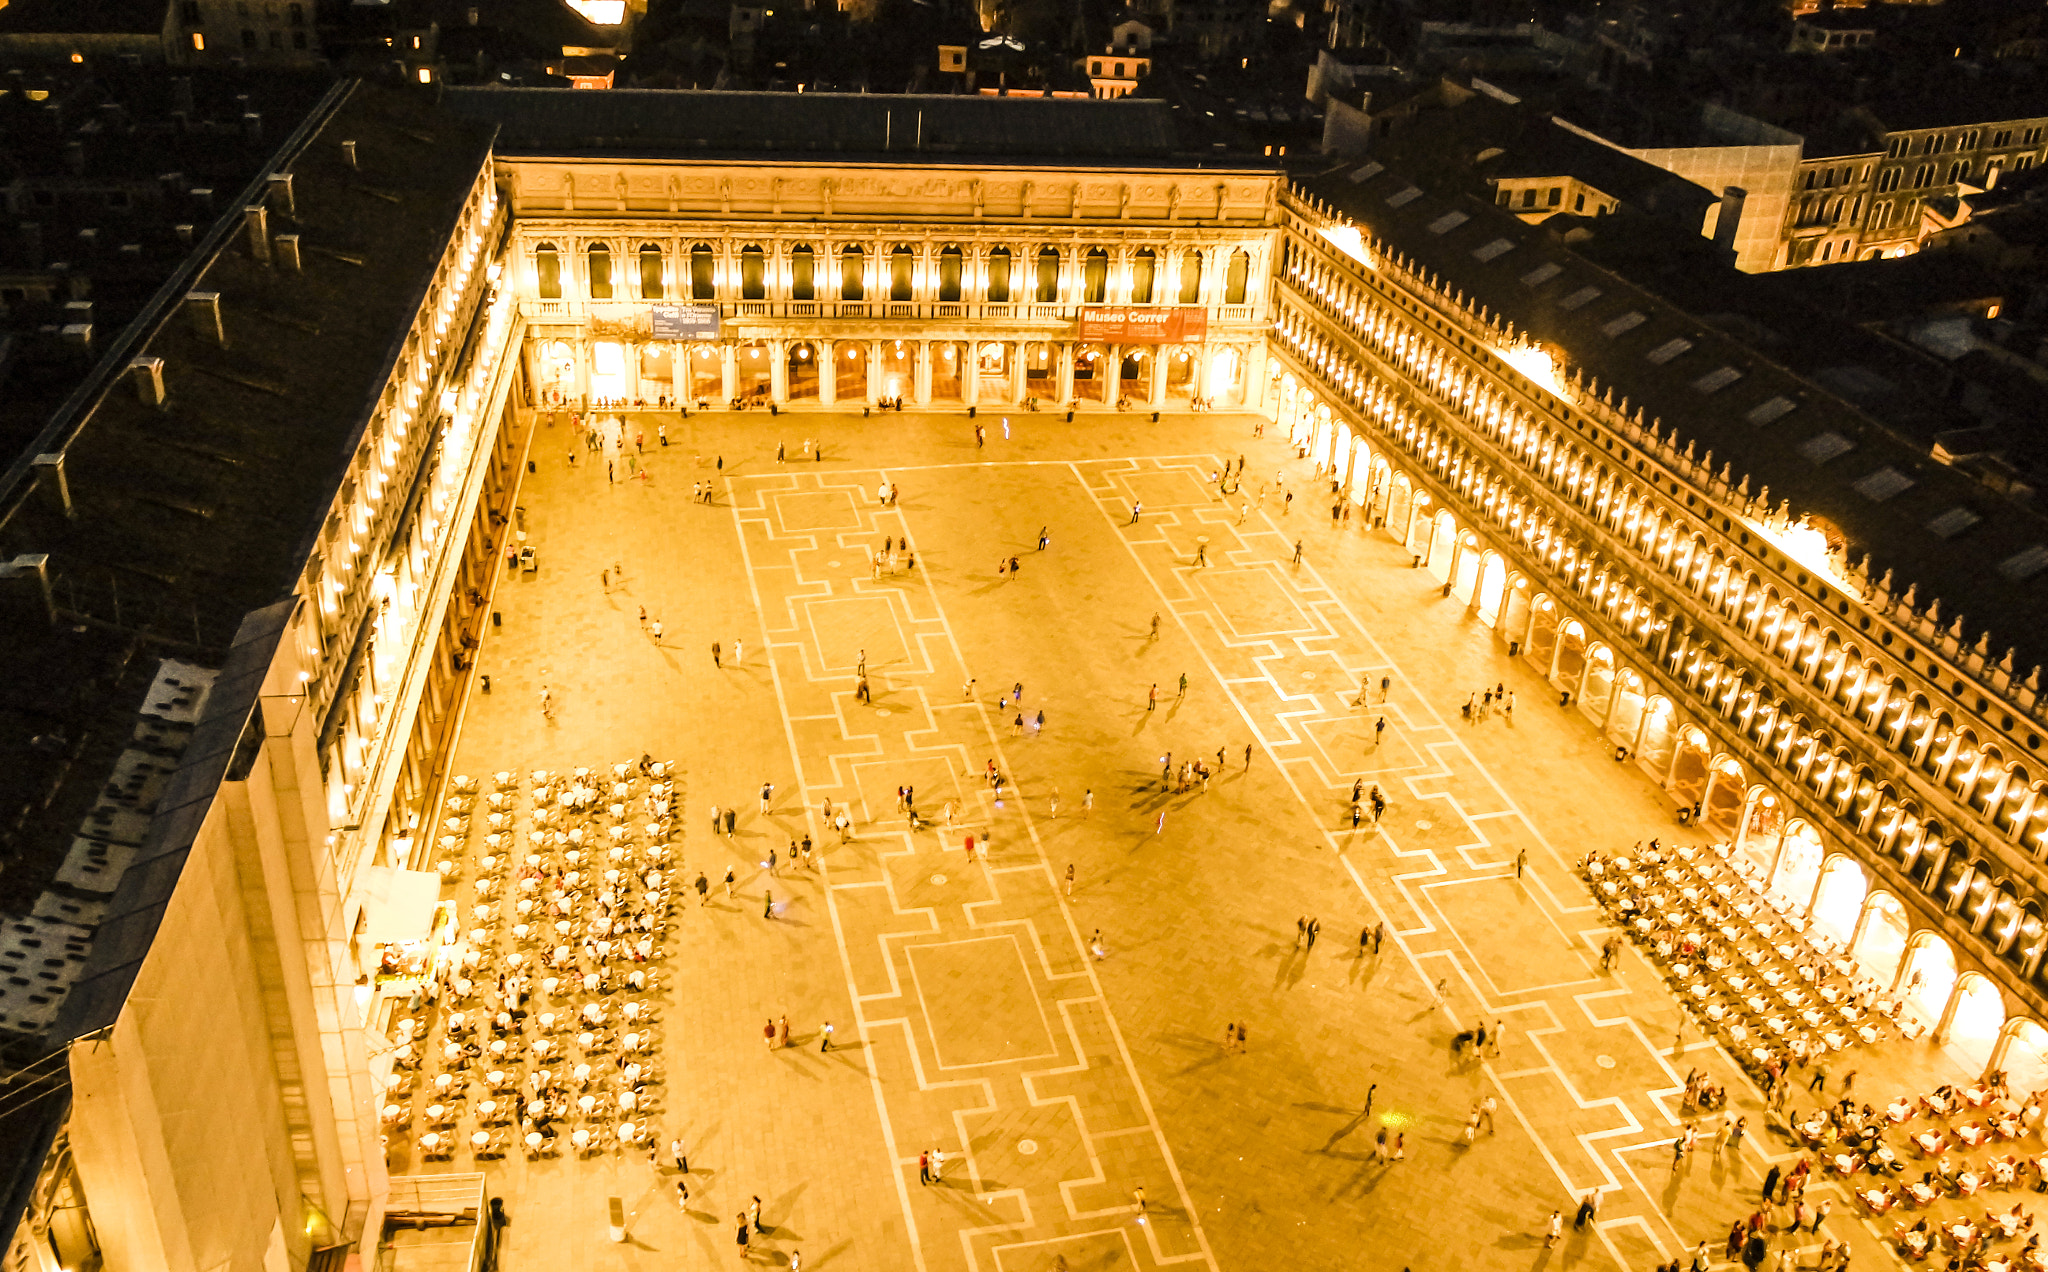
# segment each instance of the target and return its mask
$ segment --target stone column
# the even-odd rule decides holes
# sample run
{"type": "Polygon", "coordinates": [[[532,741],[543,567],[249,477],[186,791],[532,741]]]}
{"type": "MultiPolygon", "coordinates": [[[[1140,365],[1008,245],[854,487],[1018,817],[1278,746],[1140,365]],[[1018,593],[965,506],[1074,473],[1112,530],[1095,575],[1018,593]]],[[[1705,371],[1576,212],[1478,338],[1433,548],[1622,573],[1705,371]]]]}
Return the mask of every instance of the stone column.
{"type": "Polygon", "coordinates": [[[914,346],[913,381],[913,397],[915,404],[921,407],[928,406],[931,400],[932,378],[932,347],[930,341],[917,341],[914,346]]]}
{"type": "Polygon", "coordinates": [[[730,342],[720,344],[722,403],[729,403],[737,394],[737,346],[730,342]]]}
{"type": "Polygon", "coordinates": [[[883,395],[882,372],[882,360],[883,342],[877,339],[868,341],[867,378],[867,399],[869,403],[877,402],[883,395]]]}
{"type": "Polygon", "coordinates": [[[1189,353],[1192,363],[1188,389],[1191,402],[1206,395],[1204,389],[1207,375],[1209,350],[1206,344],[1198,344],[1189,353]]]}
{"type": "Polygon", "coordinates": [[[767,347],[764,355],[770,359],[770,401],[778,405],[787,404],[788,398],[787,363],[787,346],[785,341],[777,339],[764,342],[767,347]]]}
{"type": "Polygon", "coordinates": [[[970,341],[962,370],[962,397],[965,404],[972,406],[979,404],[980,386],[979,358],[976,344],[970,341]]]}
{"type": "Polygon", "coordinates": [[[1959,971],[1937,1021],[1930,1035],[1930,1040],[1937,1045],[1945,1045],[1949,1040],[1949,1036],[1954,1024],[1954,1020],[1965,992],[1962,973],[1959,971]]]}
{"type": "Polygon", "coordinates": [[[1020,340],[1003,342],[1010,351],[1011,383],[1009,396],[1012,402],[1022,402],[1028,393],[1025,361],[1026,343],[1020,340]]]}
{"type": "Polygon", "coordinates": [[[1160,409],[1164,401],[1165,384],[1164,345],[1153,348],[1148,382],[1147,405],[1154,410],[1160,409]]]}
{"type": "Polygon", "coordinates": [[[818,375],[818,399],[822,405],[834,405],[837,401],[837,363],[838,351],[834,342],[826,342],[823,347],[823,354],[817,357],[818,375]]]}
{"type": "Polygon", "coordinates": [[[1072,342],[1063,342],[1058,345],[1058,372],[1057,383],[1058,393],[1056,405],[1064,409],[1067,404],[1072,402],[1074,394],[1074,369],[1075,347],[1072,342]]]}

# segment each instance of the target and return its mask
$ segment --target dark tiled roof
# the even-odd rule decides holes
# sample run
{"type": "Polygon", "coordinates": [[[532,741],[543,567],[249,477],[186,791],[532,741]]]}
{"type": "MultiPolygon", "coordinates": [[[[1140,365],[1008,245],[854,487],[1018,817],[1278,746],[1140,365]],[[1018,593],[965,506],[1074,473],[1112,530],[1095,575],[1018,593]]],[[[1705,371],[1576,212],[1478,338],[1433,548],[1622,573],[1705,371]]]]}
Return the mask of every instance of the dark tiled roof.
{"type": "Polygon", "coordinates": [[[2032,572],[2030,555],[2048,543],[2048,516],[1930,457],[1933,436],[1968,423],[1934,403],[1919,421],[1887,399],[1901,397],[1884,343],[1856,344],[1853,328],[1781,306],[1776,315],[1752,300],[1722,314],[1713,302],[1739,296],[1743,275],[1724,269],[1695,289],[1691,311],[1592,262],[1547,235],[1482,201],[1422,195],[1390,207],[1388,197],[1414,185],[1405,175],[1352,161],[1296,178],[1298,186],[1440,279],[1446,291],[1463,291],[1524,334],[1559,347],[1569,362],[1678,438],[1750,482],[1751,493],[1767,484],[1772,504],[1788,498],[1793,512],[1824,518],[1845,533],[1851,561],[1869,552],[1871,579],[1893,570],[1896,591],[1917,583],[1919,605],[1940,598],[1943,625],[1964,614],[1969,642],[1988,627],[1993,658],[2016,646],[2019,670],[2048,661],[2048,571],[2032,572]],[[1952,539],[1929,530],[1927,525],[1960,506],[1982,519],[1952,539]],[[1443,234],[1429,230],[1454,205],[1469,218],[1443,234]],[[1843,363],[1825,367],[1825,341],[1838,336],[1843,363]],[[1502,238],[1515,246],[1481,261],[1473,253],[1502,238]],[[1829,332],[1809,338],[1797,327],[1823,325],[1829,332]],[[1644,315],[1640,323],[1618,326],[1628,314],[1644,315]]]}
{"type": "MultiPolygon", "coordinates": [[[[47,553],[57,604],[100,621],[17,627],[4,633],[11,674],[0,685],[0,784],[9,820],[0,824],[0,906],[25,907],[49,878],[74,831],[128,733],[164,649],[217,666],[244,616],[289,594],[475,179],[489,160],[489,128],[435,109],[430,94],[360,84],[285,166],[294,175],[295,217],[273,208],[269,229],[302,237],[303,273],[266,268],[249,257],[238,236],[194,278],[172,281],[169,308],[144,311],[136,354],[164,359],[168,399],[162,411],[143,405],[124,375],[108,382],[81,428],[37,445],[63,451],[75,516],[66,518],[41,489],[26,497],[18,479],[0,493],[0,562],[22,553],[47,553]],[[228,343],[224,349],[197,332],[175,303],[187,289],[219,293],[228,343]],[[354,139],[360,166],[351,170],[338,145],[354,139]],[[35,733],[62,739],[53,751],[31,747],[35,733]],[[12,819],[25,794],[38,801],[19,825],[12,819]]],[[[221,192],[235,223],[243,201],[262,201],[261,182],[252,190],[221,192]]],[[[117,373],[130,354],[109,350],[117,373]]]]}
{"type": "Polygon", "coordinates": [[[1162,101],[1096,101],[985,97],[654,90],[580,92],[571,90],[465,87],[448,90],[447,101],[456,111],[500,125],[499,151],[507,154],[725,156],[777,157],[827,154],[845,158],[884,158],[905,162],[1008,158],[1129,164],[1170,158],[1177,146],[1170,111],[1162,101]]]}

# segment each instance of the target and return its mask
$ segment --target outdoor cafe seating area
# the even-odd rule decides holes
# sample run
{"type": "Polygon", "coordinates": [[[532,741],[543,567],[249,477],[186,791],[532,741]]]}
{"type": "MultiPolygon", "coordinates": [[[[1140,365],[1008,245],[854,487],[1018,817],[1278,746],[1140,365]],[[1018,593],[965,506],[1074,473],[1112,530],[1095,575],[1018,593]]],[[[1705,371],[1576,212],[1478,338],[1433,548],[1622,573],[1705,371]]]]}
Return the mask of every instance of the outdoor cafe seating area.
{"type": "Polygon", "coordinates": [[[671,765],[644,758],[606,766],[454,778],[436,829],[436,867],[458,919],[435,954],[432,984],[399,1009],[388,1033],[390,1066],[381,1099],[387,1144],[421,1162],[585,1156],[639,1149],[658,1141],[665,1075],[659,1057],[665,1012],[655,1001],[670,916],[676,793],[671,765]]]}

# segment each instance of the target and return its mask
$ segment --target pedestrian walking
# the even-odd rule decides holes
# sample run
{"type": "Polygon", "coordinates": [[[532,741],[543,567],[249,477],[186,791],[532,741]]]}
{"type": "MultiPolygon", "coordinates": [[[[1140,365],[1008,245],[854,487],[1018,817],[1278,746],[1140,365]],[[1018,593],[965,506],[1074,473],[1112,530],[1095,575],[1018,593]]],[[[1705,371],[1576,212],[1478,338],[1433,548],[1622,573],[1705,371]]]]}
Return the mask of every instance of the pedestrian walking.
{"type": "Polygon", "coordinates": [[[659,646],[663,633],[663,625],[658,618],[650,623],[649,630],[655,644],[659,646]]]}
{"type": "Polygon", "coordinates": [[[1302,558],[1302,553],[1303,549],[1302,540],[1297,539],[1293,552],[1293,564],[1300,565],[1302,558]]]}
{"type": "Polygon", "coordinates": [[[1142,510],[1142,501],[1134,501],[1133,504],[1130,524],[1137,524],[1140,518],[1142,510]]]}
{"type": "Polygon", "coordinates": [[[724,878],[725,895],[728,901],[733,900],[733,889],[735,881],[735,873],[733,868],[729,865],[724,878]]]}
{"type": "Polygon", "coordinates": [[[829,1020],[822,1023],[820,1032],[821,1040],[820,1053],[830,1051],[833,1027],[829,1020]]]}
{"type": "Polygon", "coordinates": [[[777,1046],[781,1049],[787,1049],[791,1044],[791,1037],[788,1019],[785,1014],[778,1020],[777,1046]]]}
{"type": "Polygon", "coordinates": [[[1526,849],[1522,849],[1517,852],[1515,860],[1515,874],[1518,879],[1523,877],[1528,855],[1526,849]]]}
{"type": "Polygon", "coordinates": [[[1155,710],[1158,694],[1157,686],[1155,682],[1148,690],[1148,694],[1147,709],[1148,713],[1155,710]]]}
{"type": "Polygon", "coordinates": [[[738,1225],[735,1238],[743,1260],[749,1258],[750,1232],[746,1214],[742,1212],[736,1216],[738,1225]]]}
{"type": "Polygon", "coordinates": [[[1545,1247],[1550,1248],[1555,1246],[1561,1234],[1562,1222],[1560,1212],[1553,1210],[1548,1217],[1546,1228],[1545,1247]]]}
{"type": "Polygon", "coordinates": [[[1746,1117],[1738,1117],[1729,1130],[1725,1147],[1730,1151],[1739,1154],[1741,1142],[1746,1133],[1746,1117]]]}
{"type": "Polygon", "coordinates": [[[764,907],[763,918],[771,921],[774,917],[774,904],[772,898],[772,890],[764,890],[764,907]]]}
{"type": "Polygon", "coordinates": [[[1380,951],[1385,933],[1385,926],[1383,920],[1375,925],[1373,933],[1373,952],[1376,956],[1380,951]]]}
{"type": "Polygon", "coordinates": [[[1370,1117],[1376,1093],[1377,1084],[1373,1083],[1369,1087],[1365,1101],[1362,1116],[1370,1117]]]}
{"type": "Polygon", "coordinates": [[[941,1148],[933,1148],[930,1153],[932,1169],[932,1182],[937,1183],[942,1181],[946,1156],[941,1148]]]}
{"type": "Polygon", "coordinates": [[[733,647],[733,654],[736,666],[743,662],[743,643],[741,639],[736,638],[733,647]]]}
{"type": "Polygon", "coordinates": [[[924,1150],[919,1156],[920,1181],[921,1185],[928,1185],[932,1182],[931,1167],[931,1150],[924,1150]]]}
{"type": "Polygon", "coordinates": [[[679,1137],[671,1141],[670,1150],[678,1172],[687,1174],[689,1171],[687,1154],[685,1141],[679,1137]]]}
{"type": "Polygon", "coordinates": [[[1432,1007],[1441,1007],[1444,1003],[1448,977],[1441,977],[1435,984],[1432,991],[1432,1007]]]}
{"type": "Polygon", "coordinates": [[[1300,949],[1307,934],[1308,919],[1305,915],[1297,918],[1297,937],[1294,948],[1300,949]]]}
{"type": "Polygon", "coordinates": [[[1320,930],[1319,919],[1311,918],[1308,923],[1306,930],[1307,941],[1306,946],[1306,952],[1311,952],[1320,930]]]}
{"type": "Polygon", "coordinates": [[[1185,672],[1180,674],[1178,685],[1177,699],[1184,698],[1188,685],[1188,678],[1185,672]]]}
{"type": "Polygon", "coordinates": [[[761,813],[765,816],[769,813],[773,790],[772,782],[764,782],[761,787],[760,796],[761,813]]]}
{"type": "Polygon", "coordinates": [[[770,1049],[774,1048],[776,1036],[776,1023],[771,1017],[764,1026],[764,1044],[770,1049]]]}
{"type": "Polygon", "coordinates": [[[753,1232],[760,1235],[763,1231],[760,1216],[762,1202],[758,1194],[751,1197],[748,1213],[748,1220],[753,1232]]]}
{"type": "Polygon", "coordinates": [[[1064,889],[1066,897],[1071,898],[1075,879],[1075,864],[1069,863],[1066,868],[1064,882],[1064,889]]]}
{"type": "Polygon", "coordinates": [[[1373,1150],[1374,1160],[1379,1164],[1383,1166],[1389,1162],[1389,1132],[1385,1127],[1381,1127],[1377,1133],[1373,1150]]]}
{"type": "Polygon", "coordinates": [[[1156,641],[1159,635],[1160,623],[1161,620],[1159,615],[1156,611],[1151,617],[1150,626],[1150,639],[1156,641]]]}
{"type": "Polygon", "coordinates": [[[1498,1134],[1495,1122],[1495,1114],[1498,1104],[1497,1098],[1491,1094],[1487,1094],[1481,1101],[1478,1107],[1489,1135],[1498,1134]]]}
{"type": "Polygon", "coordinates": [[[1092,812],[1093,797],[1092,787],[1084,790],[1084,795],[1082,799],[1082,809],[1084,817],[1088,815],[1092,812]]]}
{"type": "Polygon", "coordinates": [[[1372,939],[1372,927],[1368,925],[1362,928],[1359,944],[1358,957],[1362,959],[1367,955],[1372,939]]]}
{"type": "Polygon", "coordinates": [[[1762,1196],[1766,1203],[1775,1201],[1777,1190],[1782,1174],[1781,1165],[1773,1164],[1765,1177],[1762,1188],[1762,1196]]]}
{"type": "Polygon", "coordinates": [[[551,721],[553,717],[553,709],[551,689],[544,683],[539,692],[540,706],[544,718],[551,721]]]}
{"type": "Polygon", "coordinates": [[[1575,1229],[1583,1230],[1589,1222],[1593,1220],[1597,1211],[1598,1188],[1588,1191],[1582,1199],[1575,1216],[1574,1225],[1575,1229]]]}
{"type": "Polygon", "coordinates": [[[1138,1222],[1142,1222],[1147,1209],[1147,1200],[1144,1187],[1140,1185],[1134,1188],[1134,1207],[1140,1218],[1138,1222]]]}
{"type": "Polygon", "coordinates": [[[713,642],[711,649],[715,669],[722,669],[722,650],[719,642],[713,642]]]}

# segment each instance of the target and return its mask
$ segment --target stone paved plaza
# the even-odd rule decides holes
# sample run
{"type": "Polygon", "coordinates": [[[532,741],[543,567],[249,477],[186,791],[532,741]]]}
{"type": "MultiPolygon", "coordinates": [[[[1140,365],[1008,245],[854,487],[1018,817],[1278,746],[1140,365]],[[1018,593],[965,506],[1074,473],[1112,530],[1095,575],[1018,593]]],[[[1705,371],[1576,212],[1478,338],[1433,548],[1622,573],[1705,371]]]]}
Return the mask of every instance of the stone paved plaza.
{"type": "MultiPolygon", "coordinates": [[[[985,447],[962,415],[670,415],[665,449],[649,412],[626,426],[646,433],[645,473],[610,483],[560,419],[527,418],[535,467],[519,499],[539,571],[504,575],[460,735],[457,772],[606,763],[648,753],[680,763],[683,874],[738,872],[736,899],[680,904],[662,973],[668,1091],[657,1133],[690,1142],[690,1205],[677,1206],[673,1168],[638,1159],[485,1164],[510,1213],[508,1272],[737,1265],[732,1217],[758,1194],[770,1230],[755,1264],[843,1272],[1183,1268],[1649,1268],[1748,1213],[1772,1154],[1795,1156],[1774,1133],[1670,1169],[1683,1073],[1711,1069],[1761,1132],[1757,1094],[1717,1049],[1687,1030],[1657,972],[1630,953],[1612,976],[1597,967],[1604,922],[1571,868],[1583,852],[1678,833],[1666,801],[1385,535],[1334,526],[1305,462],[1242,415],[984,415],[985,447]],[[1242,453],[1248,494],[1284,472],[1293,511],[1272,493],[1246,516],[1208,478],[1242,453]],[[1499,681],[1518,693],[1513,719],[1466,725],[1456,709],[1472,689],[1499,681]],[[824,847],[822,872],[769,874],[758,863],[807,832],[824,847]],[[1162,790],[1161,756],[1217,758],[1209,790],[1162,790]],[[1451,1035],[1481,1020],[1506,1024],[1499,1055],[1454,1060],[1451,1035]],[[1362,778],[1391,801],[1380,831],[1350,829],[1350,790],[1362,778]],[[1501,1100],[1495,1132],[1457,1143],[1469,1107],[1488,1093],[1501,1100]],[[916,568],[877,572],[872,549],[906,535],[916,568]],[[762,1020],[787,1014],[800,1046],[764,1049],[762,1020]],[[1577,1195],[1603,1191],[1595,1231],[1571,1230],[1577,1195]],[[918,1152],[936,1146],[949,1157],[941,1183],[919,1183],[918,1152]],[[606,1198],[625,1201],[630,1240],[606,1240],[606,1198]],[[1374,1162],[1379,1128],[1405,1136],[1405,1161],[1374,1162]],[[845,844],[818,816],[824,800],[854,817],[845,844]],[[734,839],[712,835],[711,807],[741,809],[734,839]],[[912,831],[895,802],[905,783],[930,826],[912,831]],[[1551,1209],[1566,1212],[1565,1240],[1547,1251],[1540,1234],[1551,1209]],[[1360,680],[1385,677],[1389,700],[1354,706],[1360,680]],[[1386,922],[1378,955],[1360,955],[1360,929],[1386,922]],[[1312,951],[1296,947],[1299,916],[1321,920],[1312,951]],[[983,775],[991,758],[1010,782],[999,804],[983,775]],[[1021,682],[1026,728],[997,698],[1021,682]],[[1225,1022],[1247,1025],[1242,1054],[1222,1047],[1225,1022]],[[716,504],[692,501],[693,482],[717,480],[716,504]],[[985,863],[962,850],[967,833],[991,845],[985,863]],[[864,653],[873,702],[854,692],[864,653]]],[[[1841,1192],[1828,1235],[1851,1238],[1861,1267],[1891,1263],[1841,1192]]]]}

